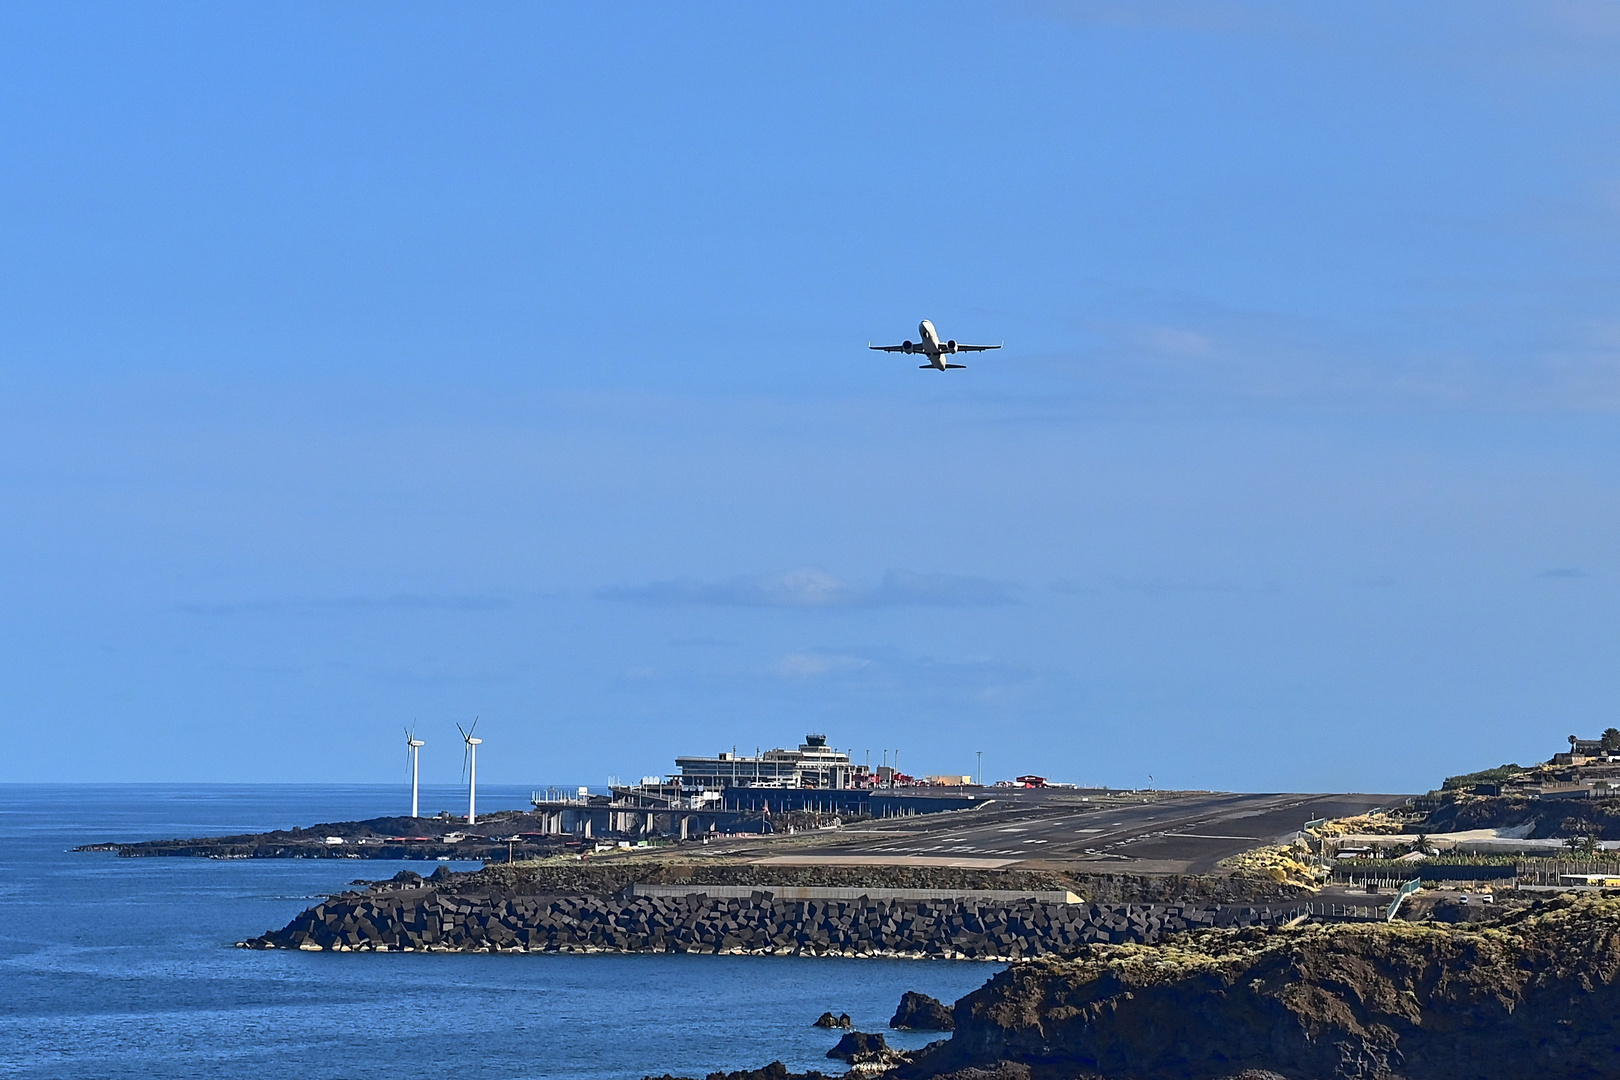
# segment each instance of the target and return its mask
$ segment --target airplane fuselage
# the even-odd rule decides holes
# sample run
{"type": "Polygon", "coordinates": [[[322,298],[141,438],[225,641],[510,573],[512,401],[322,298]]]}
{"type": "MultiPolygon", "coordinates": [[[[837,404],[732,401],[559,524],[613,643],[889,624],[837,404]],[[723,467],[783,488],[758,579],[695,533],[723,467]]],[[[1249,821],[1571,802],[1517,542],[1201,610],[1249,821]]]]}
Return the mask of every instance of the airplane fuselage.
{"type": "Polygon", "coordinates": [[[945,370],[946,364],[944,357],[955,352],[955,341],[939,342],[936,329],[930,320],[925,319],[919,325],[919,333],[921,340],[913,347],[913,351],[923,354],[928,357],[931,366],[939,370],[945,370]]]}

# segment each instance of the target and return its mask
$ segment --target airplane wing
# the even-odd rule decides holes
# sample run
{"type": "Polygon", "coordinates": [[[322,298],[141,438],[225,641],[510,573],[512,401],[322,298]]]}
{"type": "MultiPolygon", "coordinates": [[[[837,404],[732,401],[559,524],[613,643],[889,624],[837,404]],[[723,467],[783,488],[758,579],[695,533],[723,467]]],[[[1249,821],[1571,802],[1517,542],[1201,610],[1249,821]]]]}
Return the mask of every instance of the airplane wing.
{"type": "MultiPolygon", "coordinates": [[[[869,349],[876,351],[893,352],[901,352],[906,351],[905,346],[901,345],[881,346],[873,346],[869,345],[869,349]]],[[[913,351],[918,351],[914,345],[913,351]]]]}
{"type": "Polygon", "coordinates": [[[955,351],[960,352],[974,352],[992,350],[1001,348],[1003,345],[971,345],[958,343],[955,347],[955,351]]]}

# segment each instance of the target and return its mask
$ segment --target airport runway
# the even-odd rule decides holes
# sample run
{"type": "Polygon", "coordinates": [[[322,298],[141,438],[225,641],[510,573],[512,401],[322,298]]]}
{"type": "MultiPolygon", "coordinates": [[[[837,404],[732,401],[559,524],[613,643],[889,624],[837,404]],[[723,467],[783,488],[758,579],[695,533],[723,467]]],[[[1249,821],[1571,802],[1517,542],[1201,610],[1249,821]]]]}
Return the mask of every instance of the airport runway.
{"type": "Polygon", "coordinates": [[[1351,815],[1402,802],[1406,796],[1370,794],[1163,793],[1156,795],[1111,796],[1050,790],[989,793],[996,803],[986,809],[865,823],[793,845],[792,852],[760,851],[761,861],[782,864],[900,864],[994,868],[1058,866],[1089,870],[1146,873],[1196,873],[1209,871],[1221,860],[1258,845],[1291,839],[1308,819],[1351,815]]]}

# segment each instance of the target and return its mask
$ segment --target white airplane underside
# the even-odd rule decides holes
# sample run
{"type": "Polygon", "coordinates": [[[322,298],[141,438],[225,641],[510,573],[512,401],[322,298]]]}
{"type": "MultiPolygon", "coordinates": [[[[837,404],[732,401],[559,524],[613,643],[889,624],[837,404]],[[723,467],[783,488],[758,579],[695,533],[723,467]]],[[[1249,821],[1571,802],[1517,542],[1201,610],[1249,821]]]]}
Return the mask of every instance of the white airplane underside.
{"type": "Polygon", "coordinates": [[[945,362],[945,357],[960,353],[984,351],[1001,348],[1001,345],[974,345],[959,343],[953,340],[940,341],[936,330],[931,321],[925,319],[919,325],[920,342],[907,340],[898,345],[882,346],[869,346],[870,350],[924,355],[929,361],[919,367],[940,370],[966,368],[965,364],[945,362]]]}

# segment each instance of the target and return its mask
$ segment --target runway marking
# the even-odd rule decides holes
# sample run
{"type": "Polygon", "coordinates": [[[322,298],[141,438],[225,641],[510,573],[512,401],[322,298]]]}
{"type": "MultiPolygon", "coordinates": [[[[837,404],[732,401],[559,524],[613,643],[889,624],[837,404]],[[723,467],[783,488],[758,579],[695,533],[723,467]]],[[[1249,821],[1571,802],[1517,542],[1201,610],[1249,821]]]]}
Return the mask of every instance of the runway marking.
{"type": "Polygon", "coordinates": [[[1157,835],[1175,838],[1189,838],[1219,840],[1260,842],[1263,838],[1256,837],[1201,834],[1165,832],[1157,835]]]}
{"type": "MultiPolygon", "coordinates": [[[[934,867],[956,867],[978,869],[999,869],[1014,863],[1016,859],[975,858],[965,857],[952,858],[911,855],[887,856],[862,856],[858,855],[832,856],[803,855],[799,856],[777,856],[756,860],[755,865],[803,865],[807,866],[828,865],[868,866],[877,865],[904,865],[934,867]]],[[[1002,854],[1018,855],[1017,851],[1002,854]]]]}

